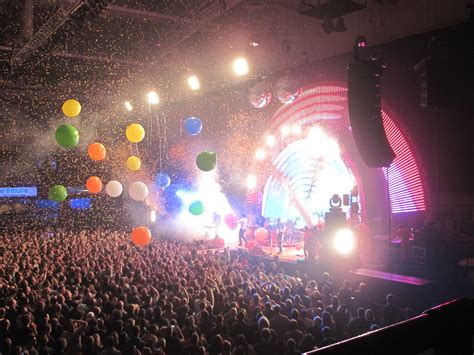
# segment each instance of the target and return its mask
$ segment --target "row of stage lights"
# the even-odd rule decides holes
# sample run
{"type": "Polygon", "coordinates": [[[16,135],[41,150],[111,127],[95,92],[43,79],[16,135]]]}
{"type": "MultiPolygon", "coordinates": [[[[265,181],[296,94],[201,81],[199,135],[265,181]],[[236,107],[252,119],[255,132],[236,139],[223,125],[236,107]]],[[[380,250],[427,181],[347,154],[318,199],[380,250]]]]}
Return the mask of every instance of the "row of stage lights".
{"type": "MultiPolygon", "coordinates": [[[[232,69],[235,75],[240,76],[244,76],[248,74],[250,70],[248,62],[246,58],[242,57],[237,57],[232,63],[232,69]]],[[[193,74],[187,77],[186,81],[191,91],[197,91],[201,88],[201,84],[199,78],[193,74]]],[[[147,100],[149,105],[158,105],[160,102],[160,98],[157,92],[153,91],[149,91],[147,95],[147,100]]],[[[133,109],[133,104],[129,101],[125,101],[124,105],[127,111],[131,112],[133,109]]]]}

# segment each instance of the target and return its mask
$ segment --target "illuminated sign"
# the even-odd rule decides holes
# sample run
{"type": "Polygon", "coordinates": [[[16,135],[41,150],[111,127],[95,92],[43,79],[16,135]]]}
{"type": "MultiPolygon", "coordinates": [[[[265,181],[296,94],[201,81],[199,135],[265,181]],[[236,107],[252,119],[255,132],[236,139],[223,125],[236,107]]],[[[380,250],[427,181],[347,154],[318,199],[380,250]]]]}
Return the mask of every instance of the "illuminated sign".
{"type": "Polygon", "coordinates": [[[38,187],[35,186],[31,187],[0,187],[0,198],[17,197],[33,197],[37,196],[37,188],[38,187]]]}

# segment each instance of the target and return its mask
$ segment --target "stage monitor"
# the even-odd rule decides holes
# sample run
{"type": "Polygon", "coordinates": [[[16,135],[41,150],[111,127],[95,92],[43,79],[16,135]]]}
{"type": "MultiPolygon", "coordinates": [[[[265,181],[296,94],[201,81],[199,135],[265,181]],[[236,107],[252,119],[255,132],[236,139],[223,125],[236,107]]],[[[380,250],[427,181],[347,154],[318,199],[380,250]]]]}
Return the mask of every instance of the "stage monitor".
{"type": "Polygon", "coordinates": [[[0,198],[7,198],[28,197],[36,197],[37,195],[37,187],[35,186],[31,186],[29,187],[0,187],[0,198]]]}
{"type": "Polygon", "coordinates": [[[70,207],[73,209],[90,209],[91,207],[91,198],[72,198],[74,199],[70,199],[70,207]]]}

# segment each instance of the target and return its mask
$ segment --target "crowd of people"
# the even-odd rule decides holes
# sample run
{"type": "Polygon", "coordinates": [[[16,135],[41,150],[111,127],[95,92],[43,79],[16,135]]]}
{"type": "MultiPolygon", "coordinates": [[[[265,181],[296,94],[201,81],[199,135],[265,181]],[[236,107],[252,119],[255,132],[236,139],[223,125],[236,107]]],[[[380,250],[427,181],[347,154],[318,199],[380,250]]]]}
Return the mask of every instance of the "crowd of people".
{"type": "Polygon", "coordinates": [[[252,260],[242,251],[210,250],[204,242],[186,242],[170,240],[154,240],[148,247],[138,248],[131,243],[128,233],[104,230],[73,232],[61,231],[47,232],[30,229],[20,229],[15,232],[0,236],[0,354],[211,354],[298,354],[388,325],[413,315],[398,308],[394,295],[387,295],[385,304],[376,313],[372,306],[371,290],[365,284],[353,285],[346,279],[339,287],[327,272],[319,281],[298,272],[291,275],[285,272],[277,259],[270,263],[252,260]]]}

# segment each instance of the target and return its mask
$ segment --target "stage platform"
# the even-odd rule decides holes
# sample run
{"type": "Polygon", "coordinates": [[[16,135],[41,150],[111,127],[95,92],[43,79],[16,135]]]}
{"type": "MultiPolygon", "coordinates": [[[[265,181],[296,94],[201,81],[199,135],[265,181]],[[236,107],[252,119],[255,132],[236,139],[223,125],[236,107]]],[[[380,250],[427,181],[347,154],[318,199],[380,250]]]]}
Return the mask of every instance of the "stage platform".
{"type": "Polygon", "coordinates": [[[363,268],[359,268],[361,269],[351,270],[350,274],[354,275],[361,276],[383,280],[391,282],[406,284],[414,286],[423,286],[431,284],[434,281],[425,279],[409,276],[376,270],[369,269],[363,268]]]}

